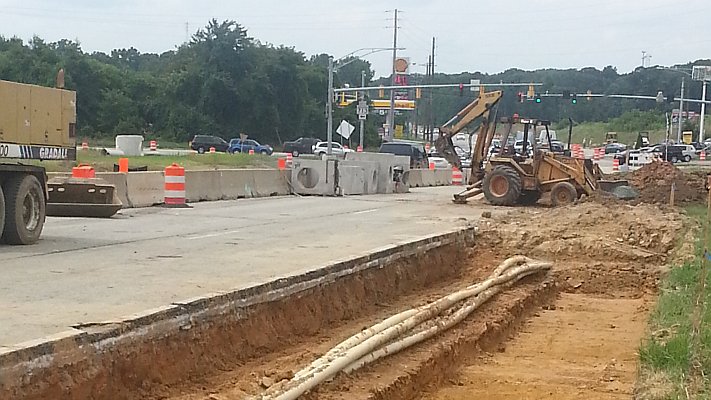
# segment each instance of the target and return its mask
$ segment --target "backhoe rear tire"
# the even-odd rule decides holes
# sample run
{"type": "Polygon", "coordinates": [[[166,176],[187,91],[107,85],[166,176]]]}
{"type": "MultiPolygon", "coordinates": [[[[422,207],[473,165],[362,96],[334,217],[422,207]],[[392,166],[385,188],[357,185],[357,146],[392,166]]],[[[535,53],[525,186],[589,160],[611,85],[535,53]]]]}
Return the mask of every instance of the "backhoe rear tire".
{"type": "Polygon", "coordinates": [[[35,243],[39,239],[46,217],[46,208],[45,195],[38,179],[31,175],[18,175],[7,180],[3,187],[5,194],[5,225],[2,240],[9,244],[26,245],[35,243]]]}
{"type": "Polygon", "coordinates": [[[540,199],[542,195],[543,194],[539,191],[534,191],[526,190],[521,193],[521,195],[518,200],[520,204],[525,205],[533,205],[537,203],[540,199]]]}
{"type": "Polygon", "coordinates": [[[1,237],[4,230],[5,220],[5,209],[6,211],[5,202],[4,196],[1,184],[0,187],[0,237],[1,237]]]}
{"type": "Polygon", "coordinates": [[[559,182],[552,187],[551,192],[551,202],[553,206],[561,206],[568,205],[574,203],[577,198],[577,191],[572,183],[566,182],[559,182]]]}
{"type": "Polygon", "coordinates": [[[491,172],[484,177],[482,184],[482,189],[486,198],[491,204],[499,206],[508,206],[515,205],[518,201],[521,194],[521,188],[522,184],[520,175],[514,168],[503,165],[495,167],[491,172]]]}

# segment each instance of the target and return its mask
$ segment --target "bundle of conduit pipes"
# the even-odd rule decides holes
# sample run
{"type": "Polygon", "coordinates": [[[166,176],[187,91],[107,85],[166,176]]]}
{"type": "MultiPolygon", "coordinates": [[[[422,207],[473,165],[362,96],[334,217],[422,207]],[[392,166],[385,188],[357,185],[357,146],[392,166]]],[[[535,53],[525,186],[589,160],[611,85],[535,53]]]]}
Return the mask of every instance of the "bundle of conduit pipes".
{"type": "Polygon", "coordinates": [[[527,276],[551,270],[552,263],[533,260],[524,256],[514,256],[502,262],[486,280],[441,298],[429,304],[402,312],[368,328],[340,343],[308,366],[296,373],[292,379],[272,386],[253,400],[293,400],[323,382],[332,379],[338,372],[352,372],[381,358],[398,352],[432,337],[456,325],[484,303],[507,287],[527,276]]]}

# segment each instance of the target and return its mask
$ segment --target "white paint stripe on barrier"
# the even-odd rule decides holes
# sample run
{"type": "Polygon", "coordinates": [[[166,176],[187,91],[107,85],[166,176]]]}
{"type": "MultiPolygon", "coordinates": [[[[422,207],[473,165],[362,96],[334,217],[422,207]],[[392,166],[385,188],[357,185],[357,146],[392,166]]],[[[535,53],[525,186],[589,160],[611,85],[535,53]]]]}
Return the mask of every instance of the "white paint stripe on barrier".
{"type": "Polygon", "coordinates": [[[165,182],[168,183],[185,183],[185,176],[165,176],[165,182]]]}

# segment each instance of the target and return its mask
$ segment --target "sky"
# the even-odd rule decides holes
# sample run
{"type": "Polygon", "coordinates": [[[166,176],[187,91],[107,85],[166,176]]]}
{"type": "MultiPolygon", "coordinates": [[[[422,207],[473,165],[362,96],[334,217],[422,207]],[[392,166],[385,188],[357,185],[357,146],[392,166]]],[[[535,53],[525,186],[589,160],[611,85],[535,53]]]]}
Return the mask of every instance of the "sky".
{"type": "MultiPolygon", "coordinates": [[[[0,35],[7,37],[15,36],[27,40],[36,35],[49,42],[64,39],[77,40],[85,52],[109,52],[113,49],[134,47],[143,52],[161,52],[174,49],[212,18],[235,21],[244,26],[250,36],[264,43],[292,47],[308,56],[325,52],[339,58],[362,48],[387,48],[393,46],[394,9],[398,9],[398,40],[398,55],[411,59],[411,72],[424,73],[433,37],[436,38],[436,71],[449,73],[476,72],[496,73],[512,68],[522,69],[604,67],[611,64],[622,74],[642,65],[642,51],[650,55],[649,65],[673,65],[711,57],[711,1],[700,0],[498,0],[485,2],[478,0],[343,1],[339,0],[289,1],[265,0],[252,1],[178,0],[23,0],[0,0],[0,35]]],[[[377,76],[390,75],[392,52],[384,51],[364,56],[373,65],[377,76]]]]}

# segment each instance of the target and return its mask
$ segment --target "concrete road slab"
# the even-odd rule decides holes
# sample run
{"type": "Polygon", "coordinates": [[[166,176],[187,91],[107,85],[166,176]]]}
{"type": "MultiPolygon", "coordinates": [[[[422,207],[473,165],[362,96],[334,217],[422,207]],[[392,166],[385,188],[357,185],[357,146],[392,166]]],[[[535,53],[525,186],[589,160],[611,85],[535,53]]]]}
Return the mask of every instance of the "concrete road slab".
{"type": "Polygon", "coordinates": [[[354,257],[385,246],[447,231],[474,221],[482,214],[483,203],[477,201],[467,205],[456,205],[451,202],[452,195],[462,189],[455,187],[416,189],[407,194],[332,198],[312,197],[290,197],[199,203],[190,209],[149,208],[125,210],[112,219],[48,218],[42,240],[34,246],[0,246],[0,346],[10,347],[18,343],[62,332],[76,325],[100,323],[209,293],[243,288],[314,269],[336,260],[354,257]]]}

